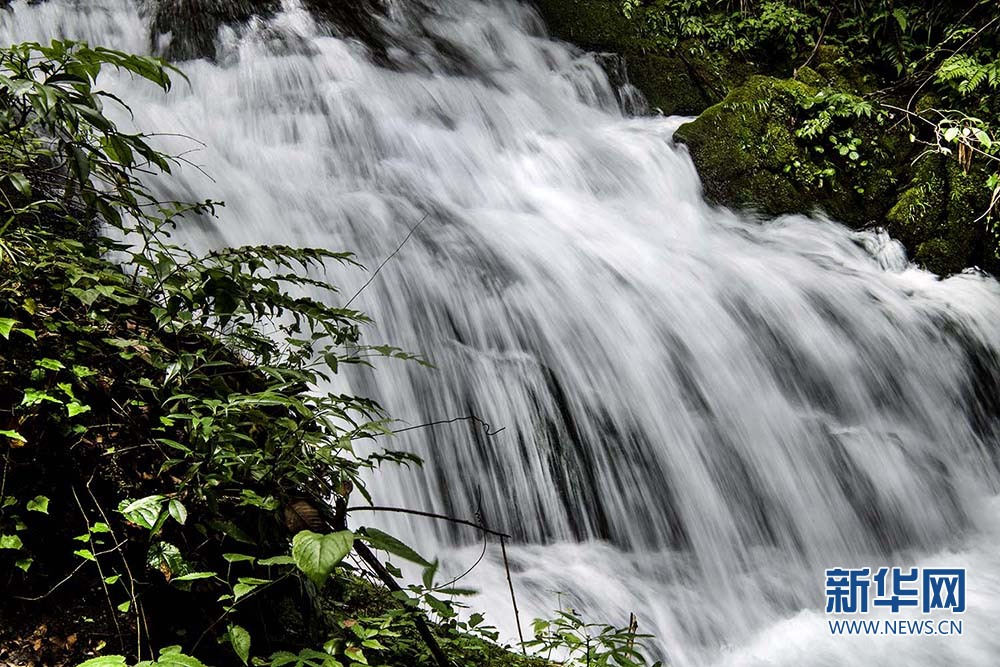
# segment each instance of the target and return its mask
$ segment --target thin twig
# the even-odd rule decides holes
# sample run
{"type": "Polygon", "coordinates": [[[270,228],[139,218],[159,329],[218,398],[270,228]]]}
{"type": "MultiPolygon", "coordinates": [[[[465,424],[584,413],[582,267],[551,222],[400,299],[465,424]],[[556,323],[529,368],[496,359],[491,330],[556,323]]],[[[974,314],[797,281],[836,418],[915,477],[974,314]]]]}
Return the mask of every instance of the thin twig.
{"type": "Polygon", "coordinates": [[[501,536],[500,540],[503,560],[508,584],[509,588],[519,637],[522,651],[526,657],[527,655],[525,642],[521,626],[519,612],[517,604],[509,566],[505,543],[505,538],[501,536]]]}
{"type": "Polygon", "coordinates": [[[471,566],[461,574],[447,582],[435,588],[439,589],[445,589],[449,588],[475,570],[485,557],[488,543],[487,535],[484,532],[483,539],[482,550],[479,556],[471,566]]]}
{"type": "Polygon", "coordinates": [[[348,308],[351,304],[368,286],[377,276],[383,267],[399,252],[416,230],[419,227],[429,218],[429,212],[422,217],[418,223],[412,227],[402,241],[397,247],[376,269],[370,277],[347,302],[342,308],[348,308]]]}
{"type": "Polygon", "coordinates": [[[445,515],[417,510],[402,508],[368,505],[363,506],[352,506],[347,509],[348,512],[361,511],[371,511],[397,513],[407,514],[437,519],[468,526],[476,528],[486,533],[503,538],[511,538],[512,536],[504,533],[492,530],[480,524],[474,522],[445,515]]]}
{"type": "Polygon", "coordinates": [[[473,421],[482,425],[486,431],[486,435],[491,437],[496,435],[505,430],[506,427],[501,427],[497,430],[493,430],[490,424],[481,418],[473,415],[473,416],[456,417],[451,419],[434,421],[422,424],[392,430],[393,434],[440,425],[449,424],[461,421],[473,421]]]}
{"type": "Polygon", "coordinates": [[[798,71],[807,66],[813,59],[822,43],[826,30],[834,12],[833,7],[827,15],[826,19],[812,51],[804,63],[799,67],[794,69],[793,78],[797,78],[798,71]]]}
{"type": "MultiPolygon", "coordinates": [[[[15,595],[10,597],[23,601],[34,602],[42,600],[53,594],[56,590],[71,579],[76,573],[90,562],[89,560],[84,560],[79,564],[64,578],[51,587],[46,593],[32,597],[15,595]]],[[[96,557],[108,554],[120,549],[120,547],[127,543],[127,539],[108,549],[92,554],[96,557]]]]}

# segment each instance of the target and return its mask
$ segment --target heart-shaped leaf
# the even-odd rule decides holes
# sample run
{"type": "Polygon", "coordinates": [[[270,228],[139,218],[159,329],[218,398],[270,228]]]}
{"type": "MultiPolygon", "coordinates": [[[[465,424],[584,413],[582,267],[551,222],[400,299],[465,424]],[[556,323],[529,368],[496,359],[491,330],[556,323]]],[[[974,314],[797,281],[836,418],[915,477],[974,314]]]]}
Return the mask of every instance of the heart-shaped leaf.
{"type": "Polygon", "coordinates": [[[326,534],[320,534],[309,531],[302,531],[295,535],[293,542],[292,554],[296,564],[317,586],[322,586],[334,569],[353,548],[354,534],[350,531],[342,531],[326,534]]]}

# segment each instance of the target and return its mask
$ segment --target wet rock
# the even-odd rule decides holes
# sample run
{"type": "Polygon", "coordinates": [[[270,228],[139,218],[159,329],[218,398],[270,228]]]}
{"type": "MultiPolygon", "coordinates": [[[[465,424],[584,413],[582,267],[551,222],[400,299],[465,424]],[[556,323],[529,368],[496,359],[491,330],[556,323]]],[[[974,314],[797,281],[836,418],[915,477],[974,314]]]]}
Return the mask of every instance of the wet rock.
{"type": "Polygon", "coordinates": [[[910,146],[901,144],[901,137],[885,131],[884,127],[870,119],[853,119],[851,131],[859,138],[863,157],[851,162],[830,149],[801,139],[796,133],[808,115],[804,107],[829,82],[815,70],[802,68],[799,80],[754,76],[735,89],[720,103],[706,110],[700,117],[678,129],[675,140],[688,146],[691,156],[703,179],[706,196],[716,203],[739,209],[753,209],[769,215],[822,212],[856,227],[880,224],[895,196],[899,171],[905,163],[910,146]]]}
{"type": "Polygon", "coordinates": [[[154,45],[166,43],[160,55],[168,60],[179,61],[200,58],[214,58],[216,38],[219,28],[225,25],[244,23],[255,15],[268,16],[280,9],[280,0],[162,0],[154,5],[151,23],[151,37],[154,45]],[[170,40],[163,40],[167,35],[170,40]]]}
{"type": "Polygon", "coordinates": [[[944,275],[957,272],[974,263],[996,271],[996,261],[989,249],[988,233],[979,221],[990,203],[985,183],[988,174],[980,167],[975,167],[965,174],[956,160],[944,155],[937,154],[923,157],[917,163],[912,178],[887,216],[888,227],[891,233],[913,249],[913,259],[919,264],[936,273],[944,275]]]}
{"type": "Polygon", "coordinates": [[[694,43],[686,43],[676,50],[668,50],[638,34],[634,25],[621,13],[620,4],[612,0],[538,0],[537,6],[552,35],[588,50],[620,54],[625,60],[630,82],[644,94],[651,108],[666,115],[694,115],[722,100],[729,88],[745,79],[754,69],[747,63],[732,63],[721,54],[707,54],[694,43]]]}

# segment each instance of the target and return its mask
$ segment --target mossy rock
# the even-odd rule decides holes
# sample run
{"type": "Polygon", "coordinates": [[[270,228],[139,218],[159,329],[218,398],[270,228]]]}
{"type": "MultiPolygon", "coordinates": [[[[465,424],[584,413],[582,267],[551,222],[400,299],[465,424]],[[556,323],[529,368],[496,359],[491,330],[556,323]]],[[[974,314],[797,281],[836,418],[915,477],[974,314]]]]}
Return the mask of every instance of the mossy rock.
{"type": "Polygon", "coordinates": [[[538,0],[537,7],[552,34],[559,38],[573,43],[587,50],[600,51],[617,51],[622,48],[641,46],[639,37],[632,22],[624,16],[618,3],[608,0],[538,0]]]}
{"type": "Polygon", "coordinates": [[[769,214],[810,211],[813,206],[809,193],[797,187],[783,168],[804,157],[796,144],[793,129],[787,120],[795,116],[798,100],[816,94],[815,89],[801,82],[754,75],[742,86],[735,89],[720,103],[708,109],[697,119],[680,127],[675,134],[676,141],[686,144],[702,178],[708,199],[733,208],[753,208],[769,214]]]}
{"type": "Polygon", "coordinates": [[[862,141],[865,164],[853,164],[828,149],[822,154],[795,134],[807,114],[800,103],[814,98],[821,88],[810,84],[826,82],[813,70],[805,69],[803,80],[753,76],[693,122],[681,126],[675,135],[676,141],[686,144],[703,181],[706,195],[712,201],[732,208],[753,209],[769,215],[823,212],[849,225],[860,227],[881,222],[895,195],[899,170],[910,148],[899,136],[886,132],[875,120],[861,119],[853,123],[852,130],[862,141]],[[833,177],[827,172],[831,164],[838,166],[833,177]]]}
{"type": "Polygon", "coordinates": [[[624,56],[630,82],[642,92],[652,108],[666,115],[695,115],[721,100],[732,86],[740,83],[753,72],[753,66],[743,61],[733,62],[720,53],[703,53],[698,44],[687,42],[674,51],[666,49],[639,34],[634,23],[622,15],[620,3],[613,0],[538,0],[537,6],[552,35],[588,50],[615,53],[624,56]]]}
{"type": "Polygon", "coordinates": [[[886,217],[890,232],[909,247],[914,249],[913,258],[918,264],[938,274],[945,275],[957,272],[971,265],[979,265],[990,270],[996,270],[995,244],[981,219],[989,204],[989,193],[985,185],[988,172],[977,165],[966,174],[955,159],[944,155],[930,155],[919,161],[910,182],[886,217]]]}

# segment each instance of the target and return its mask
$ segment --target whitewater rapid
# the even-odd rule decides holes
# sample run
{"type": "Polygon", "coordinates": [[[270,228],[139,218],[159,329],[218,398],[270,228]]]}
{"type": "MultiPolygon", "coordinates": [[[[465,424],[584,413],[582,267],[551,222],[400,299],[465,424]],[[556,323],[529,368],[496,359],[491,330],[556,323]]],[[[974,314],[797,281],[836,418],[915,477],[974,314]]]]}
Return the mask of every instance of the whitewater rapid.
{"type": "MultiPolygon", "coordinates": [[[[1000,657],[1000,577],[996,397],[1000,343],[1000,285],[972,271],[943,280],[909,265],[899,245],[879,231],[855,232],[818,216],[763,221],[708,205],[686,151],[670,141],[680,119],[628,116],[621,108],[639,108],[634,89],[612,85],[595,57],[550,39],[531,6],[511,0],[390,1],[378,56],[287,0],[278,15],[219,30],[216,62],[191,61],[170,95],[109,72],[105,83],[133,105],[134,119],[121,112],[122,125],[164,134],[160,145],[197,163],[154,185],[165,196],[226,201],[217,221],[188,225],[178,236],[196,250],[255,242],[351,249],[371,270],[413,234],[353,305],[375,317],[368,338],[426,354],[438,369],[392,362],[343,378],[337,387],[376,397],[405,426],[477,414],[500,433],[464,421],[401,433],[392,446],[425,456],[422,471],[384,471],[371,481],[377,502],[470,517],[479,509],[489,524],[517,536],[509,554],[523,623],[563,604],[591,618],[624,625],[635,611],[642,631],[656,634],[655,652],[676,666],[995,665],[1000,657]],[[834,565],[968,567],[968,603],[962,637],[832,637],[824,617],[823,570],[834,565]]],[[[62,36],[136,52],[150,52],[149,17],[126,0],[17,2],[0,18],[6,42],[62,36]]],[[[420,519],[382,517],[377,522],[443,559],[446,572],[459,573],[478,558],[481,546],[475,533],[420,519]]],[[[516,636],[504,572],[496,544],[464,582],[483,590],[477,602],[510,641],[516,636]]],[[[368,274],[335,273],[345,295],[354,294],[368,274]]]]}

